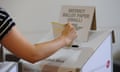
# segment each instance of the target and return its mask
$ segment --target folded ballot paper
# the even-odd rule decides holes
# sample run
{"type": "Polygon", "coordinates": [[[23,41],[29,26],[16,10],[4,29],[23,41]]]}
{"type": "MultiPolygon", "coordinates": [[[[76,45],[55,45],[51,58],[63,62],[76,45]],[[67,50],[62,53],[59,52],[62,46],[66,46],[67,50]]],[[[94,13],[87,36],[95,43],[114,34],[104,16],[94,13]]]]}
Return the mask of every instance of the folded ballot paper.
{"type": "Polygon", "coordinates": [[[42,61],[41,61],[40,65],[41,71],[39,72],[80,72],[82,67],[83,67],[84,63],[85,64],[92,54],[94,52],[92,48],[85,47],[87,48],[68,48],[70,49],[66,48],[60,49],[61,50],[57,52],[53,55],[46,59],[42,61]]]}

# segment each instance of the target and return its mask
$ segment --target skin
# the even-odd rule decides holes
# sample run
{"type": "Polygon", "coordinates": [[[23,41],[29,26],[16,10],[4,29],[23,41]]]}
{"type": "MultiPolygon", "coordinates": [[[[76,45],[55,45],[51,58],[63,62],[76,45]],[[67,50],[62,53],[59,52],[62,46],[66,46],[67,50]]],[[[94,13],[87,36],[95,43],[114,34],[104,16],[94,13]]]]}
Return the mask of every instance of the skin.
{"type": "Polygon", "coordinates": [[[9,32],[7,32],[9,33],[5,35],[1,42],[5,47],[6,48],[17,56],[29,62],[34,63],[41,60],[46,58],[53,54],[61,48],[62,48],[72,43],[72,42],[77,36],[77,34],[75,28],[71,25],[73,24],[69,23],[65,26],[65,28],[60,36],[50,41],[39,43],[36,44],[32,44],[25,39],[22,35],[17,29],[15,25],[9,32]]]}

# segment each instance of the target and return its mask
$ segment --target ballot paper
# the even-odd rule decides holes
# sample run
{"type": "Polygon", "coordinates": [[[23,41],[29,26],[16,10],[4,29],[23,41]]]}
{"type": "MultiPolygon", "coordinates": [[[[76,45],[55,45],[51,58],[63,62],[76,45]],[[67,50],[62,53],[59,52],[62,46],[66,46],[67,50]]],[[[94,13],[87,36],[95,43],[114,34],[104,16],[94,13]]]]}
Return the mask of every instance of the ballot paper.
{"type": "Polygon", "coordinates": [[[80,71],[82,67],[87,61],[93,53],[94,52],[92,48],[87,48],[89,47],[85,48],[68,48],[70,49],[66,48],[60,49],[61,50],[57,52],[53,55],[46,59],[42,61],[41,61],[40,65],[41,71],[39,72],[80,72],[80,71]]]}
{"type": "Polygon", "coordinates": [[[56,37],[60,36],[65,26],[65,24],[63,24],[56,22],[51,22],[53,30],[53,34],[55,38],[56,37]]]}

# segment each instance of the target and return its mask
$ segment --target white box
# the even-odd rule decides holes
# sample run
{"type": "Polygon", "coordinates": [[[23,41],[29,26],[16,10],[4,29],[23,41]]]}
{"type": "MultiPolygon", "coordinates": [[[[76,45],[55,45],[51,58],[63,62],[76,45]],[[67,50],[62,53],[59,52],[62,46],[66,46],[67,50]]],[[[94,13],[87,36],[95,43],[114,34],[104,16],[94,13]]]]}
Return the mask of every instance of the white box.
{"type": "MultiPolygon", "coordinates": [[[[31,71],[48,72],[113,72],[112,59],[112,31],[90,31],[90,33],[89,37],[88,42],[84,42],[79,44],[81,46],[77,49],[80,49],[80,51],[78,50],[75,51],[75,48],[69,48],[67,52],[67,50],[68,49],[64,48],[60,50],[51,56],[46,59],[35,64],[31,64],[27,62],[22,60],[21,62],[23,63],[22,67],[22,69],[23,67],[22,72],[27,72],[24,70],[30,70],[28,71],[30,72],[31,69],[31,71]],[[60,59],[63,58],[63,60],[60,59]],[[47,66],[47,67],[44,66],[48,65],[47,66]],[[71,50],[73,49],[73,51],[71,50]],[[71,52],[71,56],[70,54],[71,52]],[[59,63],[60,62],[62,63],[59,63]],[[44,69],[46,70],[43,70],[44,69]]],[[[50,39],[49,37],[48,41],[50,39]]],[[[44,39],[43,41],[45,41],[44,39]]]]}

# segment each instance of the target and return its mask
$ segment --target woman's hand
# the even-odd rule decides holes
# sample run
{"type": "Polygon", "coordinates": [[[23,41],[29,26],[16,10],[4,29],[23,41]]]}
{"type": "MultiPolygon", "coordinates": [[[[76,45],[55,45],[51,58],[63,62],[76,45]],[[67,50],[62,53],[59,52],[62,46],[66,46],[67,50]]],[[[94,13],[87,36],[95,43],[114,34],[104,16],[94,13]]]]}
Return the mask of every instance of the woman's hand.
{"type": "Polygon", "coordinates": [[[61,36],[65,38],[66,39],[64,39],[67,46],[70,45],[77,36],[77,33],[75,28],[71,23],[67,23],[69,24],[66,24],[61,36]]]}

